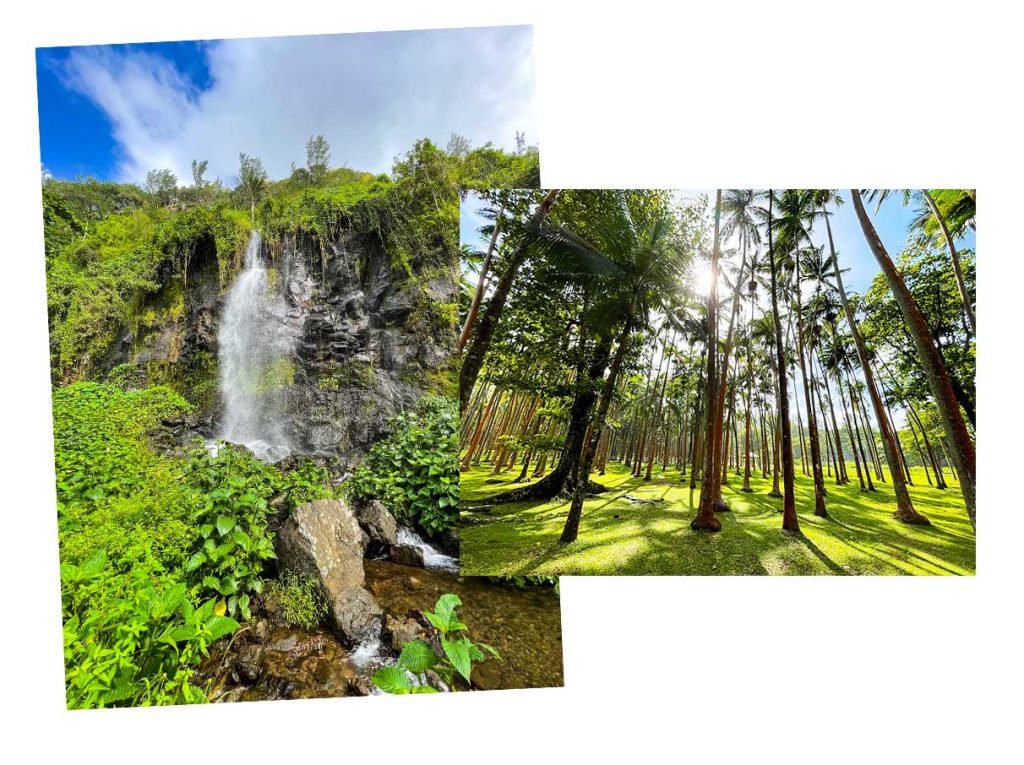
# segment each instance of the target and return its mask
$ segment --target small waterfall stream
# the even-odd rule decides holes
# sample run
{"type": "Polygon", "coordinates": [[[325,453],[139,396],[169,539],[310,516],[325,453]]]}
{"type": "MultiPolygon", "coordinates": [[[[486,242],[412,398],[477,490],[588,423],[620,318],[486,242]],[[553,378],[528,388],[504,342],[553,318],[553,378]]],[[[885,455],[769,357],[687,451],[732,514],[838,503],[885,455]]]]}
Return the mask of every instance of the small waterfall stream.
{"type": "Polygon", "coordinates": [[[453,573],[459,573],[459,560],[441,552],[424,540],[412,529],[405,526],[400,526],[397,533],[397,540],[399,544],[406,545],[420,549],[423,555],[423,563],[425,568],[453,573]]]}
{"type": "Polygon", "coordinates": [[[220,384],[223,413],[219,438],[248,447],[261,460],[272,462],[287,456],[294,450],[288,438],[284,394],[292,372],[291,358],[295,340],[284,321],[289,307],[274,285],[270,284],[268,270],[261,260],[261,236],[254,230],[246,250],[243,270],[228,293],[218,333],[220,384]]]}

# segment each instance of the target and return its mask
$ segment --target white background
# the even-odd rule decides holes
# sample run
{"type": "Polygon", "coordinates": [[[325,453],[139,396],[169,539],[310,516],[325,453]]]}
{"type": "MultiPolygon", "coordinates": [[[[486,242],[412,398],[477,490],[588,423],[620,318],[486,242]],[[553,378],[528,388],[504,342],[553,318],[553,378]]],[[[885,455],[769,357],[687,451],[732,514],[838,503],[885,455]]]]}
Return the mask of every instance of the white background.
{"type": "Polygon", "coordinates": [[[8,4],[3,25],[2,216],[3,331],[0,586],[3,753],[7,762],[175,762],[406,760],[412,762],[680,761],[813,763],[1019,761],[1021,746],[1020,456],[1010,435],[1020,428],[1021,170],[1020,22],[985,2],[804,2],[652,3],[634,0],[612,4],[520,0],[500,8],[477,2],[275,3],[266,11],[256,3],[50,2],[8,4]],[[543,185],[665,187],[977,187],[981,198],[979,305],[983,348],[978,380],[980,447],[978,577],[963,579],[571,578],[562,582],[566,688],[428,697],[349,699],[70,713],[64,710],[41,223],[34,46],[470,25],[534,23],[543,185]]]}

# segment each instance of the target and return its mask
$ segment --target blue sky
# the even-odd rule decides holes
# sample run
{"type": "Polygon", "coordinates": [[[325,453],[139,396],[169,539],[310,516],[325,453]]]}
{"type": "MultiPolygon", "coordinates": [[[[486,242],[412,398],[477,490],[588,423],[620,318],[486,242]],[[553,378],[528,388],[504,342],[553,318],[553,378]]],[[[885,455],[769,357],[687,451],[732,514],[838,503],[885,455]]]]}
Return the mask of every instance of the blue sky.
{"type": "MultiPolygon", "coordinates": [[[[847,289],[859,293],[866,291],[879,269],[866,243],[847,191],[843,190],[842,195],[846,203],[832,216],[833,236],[841,265],[847,270],[844,274],[844,283],[847,289]]],[[[913,207],[903,207],[899,194],[886,200],[876,214],[876,202],[867,203],[866,207],[883,242],[894,259],[907,242],[907,228],[913,216],[913,207]]],[[[462,204],[460,224],[461,240],[481,250],[486,246],[475,230],[486,222],[475,213],[482,206],[479,199],[470,194],[462,204]]],[[[714,189],[680,190],[679,195],[690,199],[704,193],[713,203],[714,189]]],[[[814,238],[818,245],[827,242],[824,226],[816,224],[814,238]]],[[[975,235],[971,231],[965,238],[957,243],[959,247],[975,248],[975,235]]]]}
{"type": "Polygon", "coordinates": [[[531,27],[525,26],[477,28],[37,49],[37,67],[42,165],[57,177],[95,176],[103,179],[141,181],[149,169],[170,168],[185,182],[193,158],[209,160],[208,176],[233,182],[240,151],[260,156],[272,178],[287,176],[292,162],[304,164],[306,138],[322,132],[332,146],[332,165],[377,172],[389,171],[394,157],[425,136],[444,146],[453,131],[469,137],[475,146],[488,142],[511,148],[516,131],[524,131],[530,143],[537,143],[531,27]]]}

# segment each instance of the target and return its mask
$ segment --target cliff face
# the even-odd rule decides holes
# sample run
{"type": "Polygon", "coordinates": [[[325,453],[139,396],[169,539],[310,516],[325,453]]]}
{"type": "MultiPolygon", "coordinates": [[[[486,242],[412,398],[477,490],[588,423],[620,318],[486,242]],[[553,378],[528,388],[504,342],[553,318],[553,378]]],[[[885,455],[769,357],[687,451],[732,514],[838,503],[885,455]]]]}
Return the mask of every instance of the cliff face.
{"type": "MultiPolygon", "coordinates": [[[[284,404],[290,441],[299,453],[337,456],[350,465],[387,432],[387,423],[393,415],[413,405],[426,391],[451,392],[450,359],[456,336],[454,320],[455,287],[454,266],[410,274],[395,266],[377,236],[343,229],[326,241],[300,233],[262,244],[261,258],[268,267],[268,287],[282,297],[287,309],[281,320],[294,340],[294,352],[266,384],[284,404]]],[[[218,391],[218,330],[225,297],[235,275],[224,277],[224,263],[233,260],[231,254],[218,254],[211,239],[197,242],[184,279],[172,279],[139,310],[136,325],[126,328],[104,365],[108,370],[123,362],[144,370],[150,383],[163,382],[177,389],[196,405],[198,429],[216,437],[223,406],[218,391]]]]}

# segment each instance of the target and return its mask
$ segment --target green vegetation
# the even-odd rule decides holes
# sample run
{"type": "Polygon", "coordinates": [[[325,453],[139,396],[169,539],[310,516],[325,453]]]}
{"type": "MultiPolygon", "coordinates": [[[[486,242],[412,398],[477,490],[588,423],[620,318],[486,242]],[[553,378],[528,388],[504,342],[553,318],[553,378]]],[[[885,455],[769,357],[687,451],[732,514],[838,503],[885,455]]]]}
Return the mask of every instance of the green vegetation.
{"type": "Polygon", "coordinates": [[[267,596],[276,601],[281,610],[281,616],[286,624],[307,629],[314,629],[328,616],[329,606],[318,580],[314,577],[303,575],[290,570],[285,570],[278,579],[269,581],[267,587],[267,596]]]}
{"type": "MultiPolygon", "coordinates": [[[[946,492],[937,492],[924,482],[924,468],[911,468],[917,485],[910,490],[915,503],[931,519],[932,527],[907,526],[892,518],[893,492],[888,484],[879,484],[877,493],[863,493],[855,486],[829,487],[829,519],[819,518],[808,512],[800,514],[802,535],[790,535],[779,528],[779,501],[768,496],[772,481],[756,476],[751,479],[753,493],[740,492],[738,483],[723,488],[732,512],[720,514],[724,533],[709,536],[691,531],[687,525],[699,501],[699,489],[692,493],[676,469],[656,470],[650,482],[634,476],[624,465],[610,463],[606,475],[596,480],[610,490],[586,500],[578,541],[564,546],[558,541],[569,503],[562,499],[494,505],[489,513],[469,513],[462,534],[462,572],[467,575],[521,574],[614,575],[662,575],[973,574],[975,570],[975,540],[954,481],[946,492]]],[[[509,489],[513,475],[496,478],[486,469],[475,469],[461,476],[464,499],[480,502],[509,489]]],[[[812,478],[798,475],[795,496],[801,507],[813,506],[812,478]]]]}
{"type": "Polygon", "coordinates": [[[159,455],[152,440],[160,435],[161,421],[187,413],[188,404],[171,390],[159,387],[128,391],[111,384],[80,382],[54,391],[54,423],[68,703],[72,707],[177,703],[205,701],[203,690],[189,685],[191,674],[212,641],[235,630],[239,623],[225,614],[249,618],[249,595],[262,589],[263,562],[274,556],[267,528],[268,498],[282,496],[284,511],[311,499],[332,496],[326,473],[308,461],[287,475],[234,448],[223,445],[215,456],[200,446],[182,458],[159,455]]]}
{"type": "MultiPolygon", "coordinates": [[[[311,168],[294,168],[291,178],[269,181],[258,157],[240,156],[240,185],[233,191],[203,179],[205,162],[194,162],[192,187],[179,187],[170,171],[154,170],[145,188],[90,179],[75,181],[48,178],[43,185],[44,229],[46,243],[52,374],[56,384],[96,378],[107,366],[113,344],[126,335],[137,353],[150,335],[182,319],[184,293],[194,262],[216,261],[220,288],[227,289],[240,267],[251,227],[258,227],[273,252],[279,252],[285,236],[308,238],[326,266],[330,242],[344,232],[376,241],[389,258],[396,275],[425,284],[424,272],[450,273],[458,252],[458,194],[469,188],[536,183],[539,161],[535,149],[512,155],[488,145],[452,155],[424,139],[396,161],[391,174],[374,175],[345,168],[326,169],[330,146],[312,137],[307,147],[311,168]]],[[[164,370],[150,382],[165,383],[186,395],[203,382],[164,370]]],[[[450,317],[451,305],[433,302],[423,290],[426,312],[450,317]]],[[[192,365],[193,370],[208,376],[216,374],[212,365],[192,365]]]]}
{"type": "Polygon", "coordinates": [[[457,415],[455,401],[440,397],[427,397],[421,401],[416,411],[400,413],[390,423],[391,435],[371,448],[365,464],[357,469],[347,485],[353,500],[360,501],[376,498],[385,504],[400,523],[417,527],[432,536],[453,527],[458,519],[459,490],[456,453],[457,445],[457,415]]]}
{"type": "MultiPolygon", "coordinates": [[[[47,283],[68,706],[83,707],[202,702],[207,690],[195,684],[195,670],[213,642],[234,632],[262,606],[262,592],[269,585],[286,621],[305,628],[318,623],[326,609],[314,583],[287,574],[276,581],[272,528],[299,504],[339,494],[326,470],[308,460],[285,471],[261,463],[246,450],[223,444],[213,454],[202,444],[188,450],[180,442],[187,427],[212,415],[217,401],[216,306],[243,266],[243,255],[254,227],[260,230],[272,258],[279,258],[286,244],[319,253],[325,269],[337,244],[358,237],[362,250],[384,254],[396,286],[415,285],[420,293],[415,308],[417,326],[438,343],[451,333],[453,305],[431,298],[430,280],[455,277],[459,193],[466,187],[536,182],[538,161],[535,149],[511,154],[487,146],[443,151],[424,140],[396,160],[391,174],[375,175],[329,166],[330,148],[321,135],[307,142],[307,168],[294,168],[289,179],[271,180],[258,157],[241,155],[237,188],[206,179],[206,160],[192,162],[192,186],[181,186],[171,170],[153,169],[144,187],[87,179],[44,179],[42,187],[47,283]]],[[[400,518],[429,534],[451,527],[456,520],[457,484],[454,459],[456,418],[452,404],[435,400],[397,418],[395,436],[380,447],[352,485],[390,501],[400,518]]],[[[365,387],[372,381],[373,365],[353,362],[323,374],[322,388],[365,387]]],[[[275,364],[257,384],[268,388],[294,382],[299,372],[295,360],[275,364]]],[[[455,371],[443,368],[422,381],[432,390],[450,390],[455,371]]],[[[268,268],[268,279],[278,279],[279,261],[268,268]]]]}
{"type": "Polygon", "coordinates": [[[396,666],[379,668],[372,676],[373,683],[382,690],[390,694],[433,693],[438,691],[427,682],[426,673],[430,671],[437,674],[449,689],[455,690],[456,676],[462,678],[468,686],[471,682],[472,669],[475,663],[485,661],[488,654],[500,661],[501,657],[496,648],[484,643],[475,643],[469,638],[467,626],[458,619],[456,608],[463,603],[457,595],[449,593],[441,596],[437,601],[433,612],[427,610],[423,614],[437,632],[437,639],[441,649],[440,654],[425,640],[411,641],[403,647],[396,666]]]}
{"type": "MultiPolygon", "coordinates": [[[[717,191],[714,201],[656,190],[554,190],[494,191],[480,195],[488,222],[479,232],[488,249],[471,257],[464,270],[480,274],[471,298],[463,300],[460,451],[465,501],[472,501],[478,479],[507,490],[487,493],[495,518],[476,517],[464,540],[464,567],[473,574],[613,573],[616,553],[625,572],[666,571],[734,573],[738,570],[702,556],[681,518],[688,509],[691,532],[752,533],[741,510],[780,511],[780,529],[797,536],[808,522],[844,538],[843,519],[851,510],[888,512],[909,549],[939,538],[942,515],[957,502],[972,532],[975,525],[975,252],[956,243],[974,232],[974,190],[909,190],[733,189],[717,191]],[[848,291],[831,227],[848,199],[866,254],[879,267],[864,295],[848,291]],[[627,512],[600,490],[601,477],[624,471],[638,481],[665,484],[663,512],[627,512]],[[892,260],[864,205],[896,196],[916,206],[902,251],[892,260]],[[694,556],[691,562],[663,562],[657,539],[669,548],[694,556]],[[549,522],[561,515],[560,550],[548,550],[549,522]],[[589,545],[602,549],[600,562],[580,553],[589,545]],[[641,530],[627,520],[639,514],[648,519],[641,530]],[[758,500],[757,475],[770,487],[758,500]]],[[[974,571],[972,546],[936,568],[959,573],[974,571]]],[[[869,526],[862,525],[859,544],[871,547],[869,526]]],[[[872,573],[871,567],[850,560],[847,569],[872,573]]],[[[888,561],[891,550],[873,552],[888,561]]],[[[857,522],[872,525],[871,513],[857,522]]]]}

